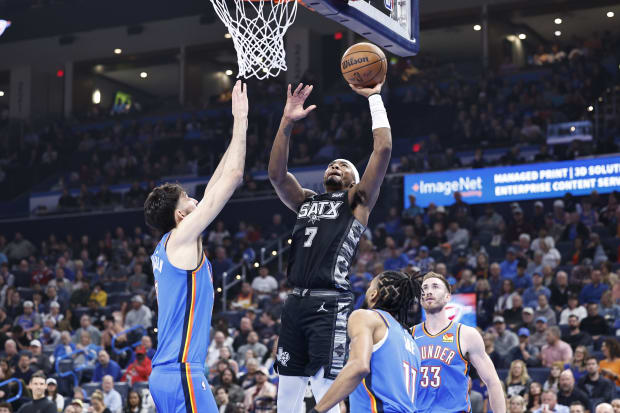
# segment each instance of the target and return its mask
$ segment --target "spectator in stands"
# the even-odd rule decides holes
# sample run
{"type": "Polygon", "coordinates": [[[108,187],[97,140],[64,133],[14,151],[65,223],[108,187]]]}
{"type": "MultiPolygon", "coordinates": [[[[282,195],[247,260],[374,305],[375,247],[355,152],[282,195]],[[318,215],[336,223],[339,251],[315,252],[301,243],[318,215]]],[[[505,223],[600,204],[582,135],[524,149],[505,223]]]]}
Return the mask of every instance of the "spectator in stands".
{"type": "Polygon", "coordinates": [[[565,227],[561,237],[561,241],[573,241],[577,238],[584,240],[589,239],[589,232],[588,227],[581,222],[581,218],[579,212],[575,209],[568,214],[568,221],[565,227]]]}
{"type": "Polygon", "coordinates": [[[133,268],[133,274],[129,276],[128,281],[128,288],[130,292],[135,293],[145,291],[147,290],[147,277],[145,273],[144,275],[142,264],[136,263],[133,268]]]}
{"type": "Polygon", "coordinates": [[[532,382],[529,391],[527,399],[528,400],[527,407],[527,412],[532,412],[537,409],[540,408],[542,399],[542,392],[543,390],[541,384],[537,382],[532,382]]]}
{"type": "Polygon", "coordinates": [[[113,412],[108,408],[104,402],[104,394],[99,390],[97,390],[90,396],[91,402],[92,413],[116,413],[118,412],[113,412]]]}
{"type": "Polygon", "coordinates": [[[496,337],[494,345],[495,349],[499,355],[503,358],[507,357],[511,349],[519,343],[519,339],[515,333],[506,329],[505,319],[501,316],[496,316],[493,320],[496,337]]]}
{"type": "Polygon", "coordinates": [[[264,367],[260,367],[256,374],[256,384],[245,391],[245,397],[244,404],[248,412],[258,410],[268,412],[273,412],[273,409],[264,410],[259,407],[263,405],[273,405],[273,401],[276,397],[276,387],[272,384],[268,382],[268,378],[269,374],[267,369],[264,367]],[[262,402],[257,399],[262,399],[262,402]]]}
{"type": "Polygon", "coordinates": [[[575,379],[571,370],[564,370],[560,375],[559,380],[558,403],[567,406],[572,406],[576,402],[586,407],[590,411],[590,402],[587,394],[575,386],[575,379]]]}
{"type": "Polygon", "coordinates": [[[599,306],[597,302],[589,302],[587,305],[587,310],[588,316],[581,321],[580,326],[581,330],[591,335],[593,340],[598,340],[602,336],[609,334],[609,329],[608,325],[606,321],[603,317],[598,314],[598,310],[599,306]]]}
{"type": "Polygon", "coordinates": [[[568,296],[567,307],[561,312],[559,325],[567,325],[571,315],[575,315],[580,322],[587,317],[587,311],[584,306],[579,305],[578,294],[572,293],[568,296]]]}
{"type": "Polygon", "coordinates": [[[538,305],[534,313],[535,320],[543,316],[546,320],[547,325],[552,326],[557,325],[557,322],[555,313],[548,304],[547,297],[543,294],[538,295],[538,305]]]}
{"type": "Polygon", "coordinates": [[[15,319],[15,325],[19,325],[23,328],[24,332],[30,335],[34,333],[38,333],[40,329],[42,324],[40,316],[34,312],[34,306],[33,302],[28,300],[24,302],[23,307],[23,313],[15,319]]]}
{"type": "Polygon", "coordinates": [[[270,226],[267,229],[265,233],[265,239],[275,239],[290,230],[282,221],[282,216],[279,214],[274,214],[272,217],[272,221],[270,226]]]}
{"type": "Polygon", "coordinates": [[[226,250],[222,247],[217,247],[215,250],[215,258],[211,262],[212,266],[212,270],[214,277],[214,283],[218,285],[221,283],[222,278],[222,274],[232,267],[233,263],[231,259],[227,255],[226,250]]]}
{"type": "Polygon", "coordinates": [[[265,266],[261,266],[259,269],[259,276],[254,278],[251,285],[253,290],[257,293],[257,298],[259,301],[270,297],[274,293],[278,290],[278,282],[273,276],[269,274],[269,269],[265,266]]]}
{"type": "Polygon", "coordinates": [[[80,341],[82,333],[85,332],[89,334],[91,338],[91,342],[96,345],[101,345],[101,332],[95,327],[91,323],[91,317],[87,314],[83,314],[80,318],[80,325],[81,327],[76,330],[73,336],[73,342],[77,343],[80,341]]]}
{"type": "Polygon", "coordinates": [[[608,285],[602,282],[601,270],[596,269],[591,272],[591,283],[587,284],[582,288],[579,298],[580,303],[600,302],[602,295],[605,291],[609,289],[608,285]]]}
{"type": "Polygon", "coordinates": [[[220,358],[220,350],[228,345],[225,343],[226,337],[222,331],[216,331],[214,334],[213,339],[208,349],[207,358],[206,362],[209,368],[213,368],[217,362],[220,358]]]}
{"type": "Polygon", "coordinates": [[[218,386],[215,391],[214,394],[218,409],[218,413],[235,413],[235,408],[234,403],[230,403],[228,391],[224,386],[218,386]]]}
{"type": "MultiPolygon", "coordinates": [[[[513,396],[508,399],[508,407],[507,412],[512,413],[522,413],[527,411],[526,406],[526,399],[520,396],[513,396]]],[[[476,411],[473,408],[472,409],[472,411],[476,411]]],[[[479,410],[482,411],[482,409],[479,410]]]]}
{"type": "MultiPolygon", "coordinates": [[[[549,302],[553,309],[557,312],[561,312],[563,308],[565,308],[568,303],[568,298],[571,293],[568,286],[568,274],[564,271],[558,271],[556,275],[555,279],[550,288],[551,296],[549,302]]],[[[559,324],[562,324],[561,320],[559,324]]]]}
{"type": "Polygon", "coordinates": [[[536,330],[536,324],[534,318],[534,310],[530,307],[524,307],[521,313],[521,317],[520,322],[511,330],[517,330],[520,328],[526,328],[530,330],[530,334],[536,330]]]}
{"type": "Polygon", "coordinates": [[[600,361],[601,372],[603,375],[614,382],[616,386],[620,387],[620,344],[617,339],[611,338],[606,338],[603,342],[601,349],[605,359],[600,361]]]}
{"type": "Polygon", "coordinates": [[[153,345],[151,337],[147,335],[144,335],[141,340],[141,345],[145,347],[147,357],[152,360],[154,356],[156,351],[153,347],[153,345]]]}
{"type": "Polygon", "coordinates": [[[506,387],[506,394],[508,398],[515,396],[526,396],[532,381],[528,374],[526,364],[521,360],[513,360],[510,366],[505,383],[506,387]]]}
{"type": "Polygon", "coordinates": [[[96,364],[92,379],[92,382],[100,382],[106,376],[110,376],[113,380],[117,381],[121,379],[121,369],[119,365],[113,360],[111,360],[109,355],[106,350],[101,350],[98,355],[98,363],[96,364]]]}
{"type": "Polygon", "coordinates": [[[502,294],[503,290],[504,281],[502,280],[501,273],[501,268],[498,263],[494,262],[489,267],[489,276],[488,280],[494,297],[498,297],[502,294]]]}
{"type": "Polygon", "coordinates": [[[60,338],[60,342],[55,349],[54,354],[54,358],[57,359],[67,354],[69,354],[76,350],[75,344],[71,341],[71,337],[69,331],[62,331],[60,338]]]}
{"type": "Polygon", "coordinates": [[[31,341],[30,346],[31,355],[30,358],[30,363],[34,371],[42,370],[46,374],[51,371],[51,364],[48,356],[42,353],[42,346],[40,341],[35,339],[31,341]]]}
{"type": "Polygon", "coordinates": [[[543,267],[548,266],[554,269],[560,264],[561,260],[561,255],[558,250],[554,247],[549,246],[546,241],[542,240],[540,243],[540,246],[543,253],[542,263],[543,267]]]}
{"type": "Polygon", "coordinates": [[[597,358],[593,356],[589,356],[586,360],[586,368],[587,374],[579,380],[578,386],[582,391],[586,393],[590,400],[592,407],[602,402],[611,402],[615,393],[615,387],[613,383],[605,378],[601,377],[599,370],[599,366],[597,358]]]}
{"type": "Polygon", "coordinates": [[[536,308],[539,304],[539,296],[544,295],[548,301],[551,295],[550,289],[543,285],[543,276],[539,273],[534,273],[532,276],[532,286],[525,290],[523,296],[524,306],[536,308]]]}
{"type": "Polygon", "coordinates": [[[19,359],[19,356],[16,342],[12,339],[7,339],[4,344],[4,351],[0,355],[2,358],[7,359],[9,363],[12,367],[16,366],[19,359]]]}
{"type": "Polygon", "coordinates": [[[148,380],[152,370],[151,361],[146,355],[146,349],[140,345],[136,347],[135,352],[136,359],[127,367],[126,371],[121,380],[122,382],[128,382],[130,386],[137,382],[148,382],[148,380]]]}
{"type": "Polygon", "coordinates": [[[135,326],[141,326],[147,329],[151,327],[152,323],[152,315],[151,311],[148,307],[144,305],[144,299],[139,295],[135,295],[131,301],[132,308],[127,312],[125,316],[124,324],[125,330],[135,326]]]}
{"type": "Polygon", "coordinates": [[[485,214],[478,218],[475,225],[476,229],[481,236],[485,236],[490,238],[494,233],[496,229],[504,230],[505,224],[504,219],[496,212],[492,204],[487,204],[485,207],[485,214]]]}
{"type": "Polygon", "coordinates": [[[512,280],[516,277],[517,273],[517,265],[518,263],[516,259],[516,249],[513,247],[508,247],[506,254],[506,258],[500,265],[501,270],[501,274],[503,278],[512,280]]]}
{"type": "Polygon", "coordinates": [[[226,388],[231,402],[236,404],[237,403],[242,403],[245,397],[244,390],[240,385],[236,383],[236,375],[231,368],[225,368],[220,377],[220,386],[226,388]]]}
{"type": "Polygon", "coordinates": [[[225,223],[220,220],[216,222],[215,227],[209,234],[208,239],[208,243],[220,247],[223,243],[224,238],[230,237],[230,233],[225,227],[225,223]]]}
{"type": "Polygon", "coordinates": [[[423,214],[424,212],[423,208],[417,205],[416,204],[416,197],[411,194],[408,196],[409,202],[409,207],[402,211],[402,217],[405,221],[409,222],[413,222],[414,218],[419,215],[423,214]]]}
{"type": "Polygon", "coordinates": [[[528,261],[524,258],[521,257],[517,259],[517,273],[515,277],[512,281],[516,290],[522,293],[526,290],[532,286],[532,277],[526,274],[527,262],[528,261]]]}
{"type": "Polygon", "coordinates": [[[57,408],[57,412],[62,412],[64,408],[65,403],[65,399],[62,395],[58,393],[58,388],[56,379],[52,378],[48,378],[46,381],[46,395],[47,399],[54,403],[57,408]]]}
{"type": "Polygon", "coordinates": [[[518,330],[519,344],[511,349],[508,357],[511,360],[521,360],[529,367],[537,367],[541,364],[539,356],[540,350],[536,347],[530,344],[529,341],[530,332],[528,328],[523,327],[518,330]]]}
{"type": "Polygon", "coordinates": [[[541,350],[541,358],[543,366],[550,367],[554,361],[561,362],[567,364],[571,362],[573,356],[573,352],[570,345],[560,339],[561,335],[559,328],[556,325],[548,328],[546,337],[547,343],[541,350]]]}
{"type": "Polygon", "coordinates": [[[239,330],[236,335],[233,342],[233,347],[234,351],[238,351],[241,346],[246,344],[248,335],[253,329],[251,320],[247,317],[243,317],[240,321],[240,325],[239,330]]]}
{"type": "Polygon", "coordinates": [[[22,380],[27,383],[30,382],[30,378],[31,378],[34,372],[30,366],[30,355],[26,352],[22,352],[19,357],[19,360],[13,376],[14,377],[22,380]]]}
{"type": "MultiPolygon", "coordinates": [[[[475,289],[476,293],[477,313],[477,323],[484,331],[492,322],[495,300],[492,294],[488,280],[482,278],[477,280],[475,289]]],[[[510,321],[508,323],[510,326],[510,321]]]]}
{"type": "Polygon", "coordinates": [[[15,263],[27,258],[35,253],[36,247],[28,240],[24,238],[20,232],[16,232],[13,240],[6,245],[3,252],[7,257],[9,259],[9,263],[15,263]]]}
{"type": "Polygon", "coordinates": [[[517,207],[512,210],[513,220],[506,228],[506,239],[509,243],[513,243],[518,242],[519,236],[522,234],[533,234],[534,230],[532,226],[524,217],[523,211],[521,207],[517,207]]]}
{"type": "Polygon", "coordinates": [[[255,299],[252,288],[250,283],[244,281],[241,286],[241,290],[237,296],[231,304],[231,309],[238,309],[242,310],[250,308],[255,306],[255,299]]]}
{"type": "Polygon", "coordinates": [[[595,413],[614,413],[614,410],[612,406],[608,403],[600,403],[602,404],[598,404],[595,409],[595,413]]]}
{"type": "Polygon", "coordinates": [[[90,295],[89,300],[95,300],[101,307],[105,307],[107,304],[107,294],[105,290],[103,288],[103,284],[99,282],[97,283],[96,283],[90,295]]]}
{"type": "Polygon", "coordinates": [[[122,399],[120,393],[114,389],[114,378],[110,375],[105,375],[102,380],[103,400],[106,407],[113,413],[122,413],[122,399]]]}
{"type": "Polygon", "coordinates": [[[524,309],[522,297],[517,293],[513,295],[512,302],[512,308],[504,310],[503,315],[506,321],[508,328],[513,331],[517,331],[518,327],[521,322],[523,309],[524,309]]]}
{"type": "Polygon", "coordinates": [[[45,319],[41,334],[39,338],[43,345],[56,347],[60,342],[61,337],[61,333],[56,329],[56,322],[54,318],[49,317],[45,319]]]}
{"type": "Polygon", "coordinates": [[[542,406],[548,406],[544,410],[541,408],[536,410],[532,413],[547,413],[551,412],[558,413],[570,413],[569,408],[566,406],[557,403],[557,397],[555,392],[550,390],[545,390],[542,394],[541,398],[542,406]]]}
{"type": "Polygon", "coordinates": [[[237,353],[237,361],[241,364],[245,364],[245,358],[247,350],[252,350],[257,358],[262,359],[268,351],[267,347],[263,344],[259,342],[259,338],[257,333],[254,331],[250,331],[247,337],[247,344],[240,346],[237,353]]]}
{"type": "Polygon", "coordinates": [[[435,261],[434,258],[429,256],[429,250],[427,246],[423,245],[418,249],[418,256],[409,264],[419,268],[420,268],[421,273],[425,273],[431,270],[433,265],[435,261]]]}
{"type": "Polygon", "coordinates": [[[620,398],[614,398],[611,403],[613,408],[614,413],[620,413],[620,398]]]}
{"type": "Polygon", "coordinates": [[[446,234],[447,240],[450,244],[453,250],[457,250],[464,249],[469,245],[470,236],[468,230],[460,227],[459,222],[455,220],[450,222],[448,229],[446,230],[446,234]]]}
{"type": "Polygon", "coordinates": [[[32,393],[32,401],[23,404],[18,411],[20,413],[56,413],[57,409],[55,404],[46,398],[45,394],[46,388],[46,377],[42,372],[38,372],[31,375],[29,382],[29,388],[32,393]]]}
{"type": "Polygon", "coordinates": [[[513,307],[513,302],[514,296],[518,295],[518,293],[514,291],[513,283],[511,279],[503,279],[503,293],[498,298],[495,310],[498,313],[503,313],[504,311],[513,307]]]}

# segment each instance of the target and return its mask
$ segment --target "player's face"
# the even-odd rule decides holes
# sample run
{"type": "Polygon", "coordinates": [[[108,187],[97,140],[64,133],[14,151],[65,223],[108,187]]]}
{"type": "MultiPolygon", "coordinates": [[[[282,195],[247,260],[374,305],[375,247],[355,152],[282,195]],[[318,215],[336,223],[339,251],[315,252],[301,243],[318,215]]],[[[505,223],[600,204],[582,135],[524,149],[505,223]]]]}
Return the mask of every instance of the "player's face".
{"type": "Polygon", "coordinates": [[[349,187],[354,183],[354,178],[352,170],[347,162],[337,161],[332,161],[327,168],[324,175],[324,185],[326,189],[341,190],[349,187]]]}
{"type": "Polygon", "coordinates": [[[450,294],[445,285],[439,278],[429,278],[422,283],[422,306],[424,310],[430,313],[436,313],[442,310],[450,300],[450,294]]]}
{"type": "Polygon", "coordinates": [[[187,193],[183,192],[178,200],[176,214],[180,215],[181,219],[196,209],[198,201],[188,196],[187,193]]]}
{"type": "Polygon", "coordinates": [[[365,295],[365,308],[373,308],[377,300],[378,296],[377,278],[375,277],[370,283],[365,295]]]}

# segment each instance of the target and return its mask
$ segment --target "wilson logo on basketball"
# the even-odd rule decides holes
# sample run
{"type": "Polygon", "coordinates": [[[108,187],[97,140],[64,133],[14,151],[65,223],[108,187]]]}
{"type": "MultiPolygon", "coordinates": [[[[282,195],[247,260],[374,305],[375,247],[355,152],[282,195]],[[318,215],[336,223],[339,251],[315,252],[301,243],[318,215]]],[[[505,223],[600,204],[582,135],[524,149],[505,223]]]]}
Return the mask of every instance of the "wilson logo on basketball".
{"type": "Polygon", "coordinates": [[[342,62],[342,69],[346,69],[351,66],[361,63],[368,63],[369,61],[368,57],[363,57],[359,58],[350,58],[342,62]]]}

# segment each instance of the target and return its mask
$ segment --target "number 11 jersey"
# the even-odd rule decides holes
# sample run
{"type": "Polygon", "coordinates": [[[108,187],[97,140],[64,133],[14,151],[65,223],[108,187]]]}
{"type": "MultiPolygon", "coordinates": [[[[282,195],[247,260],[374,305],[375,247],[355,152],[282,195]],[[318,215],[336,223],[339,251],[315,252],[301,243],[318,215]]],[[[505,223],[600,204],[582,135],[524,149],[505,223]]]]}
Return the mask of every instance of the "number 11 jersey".
{"type": "Polygon", "coordinates": [[[360,238],[366,227],[354,217],[348,198],[348,191],[333,192],[315,195],[304,200],[298,211],[297,219],[292,236],[291,251],[288,268],[288,280],[292,286],[307,289],[334,289],[344,291],[350,291],[349,272],[360,238]]]}

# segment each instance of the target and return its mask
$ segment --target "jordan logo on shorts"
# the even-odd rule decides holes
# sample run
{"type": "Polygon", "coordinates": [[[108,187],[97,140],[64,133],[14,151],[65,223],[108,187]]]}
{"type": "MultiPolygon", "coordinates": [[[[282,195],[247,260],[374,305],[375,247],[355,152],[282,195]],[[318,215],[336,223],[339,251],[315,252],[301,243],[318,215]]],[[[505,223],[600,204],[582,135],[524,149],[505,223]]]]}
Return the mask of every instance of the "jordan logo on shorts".
{"type": "Polygon", "coordinates": [[[317,311],[318,312],[325,311],[323,312],[327,312],[329,311],[324,308],[325,302],[323,302],[321,306],[317,311]]]}
{"type": "Polygon", "coordinates": [[[287,366],[287,362],[290,360],[290,356],[288,352],[283,351],[283,348],[279,346],[277,356],[277,360],[281,365],[286,367],[287,366]]]}

